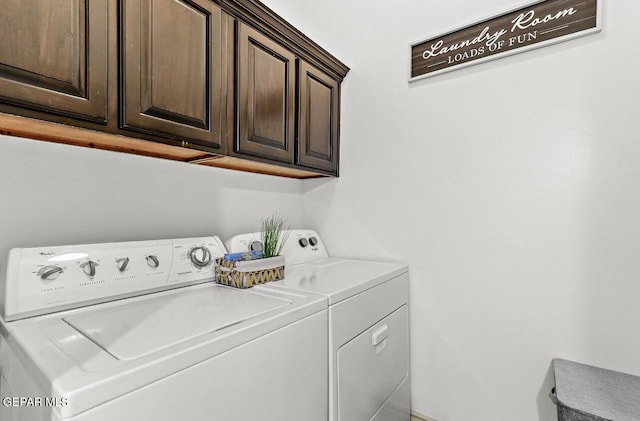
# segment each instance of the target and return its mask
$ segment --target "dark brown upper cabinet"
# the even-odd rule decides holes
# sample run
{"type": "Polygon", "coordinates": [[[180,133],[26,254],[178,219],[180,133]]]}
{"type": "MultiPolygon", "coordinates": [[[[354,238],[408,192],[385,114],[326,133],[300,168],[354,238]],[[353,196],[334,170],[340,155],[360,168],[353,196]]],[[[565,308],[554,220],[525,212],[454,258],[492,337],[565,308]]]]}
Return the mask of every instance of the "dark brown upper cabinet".
{"type": "Polygon", "coordinates": [[[300,178],[338,175],[340,84],[350,69],[258,0],[0,0],[0,133],[49,141],[165,158],[212,166],[300,178]]]}
{"type": "Polygon", "coordinates": [[[222,137],[222,125],[224,114],[225,77],[223,64],[222,21],[221,9],[209,0],[121,0],[121,50],[122,89],[120,98],[121,110],[121,127],[131,130],[193,143],[210,147],[214,151],[223,152],[222,137]]]}
{"type": "Polygon", "coordinates": [[[238,49],[237,65],[238,85],[238,103],[237,120],[238,134],[234,147],[234,152],[293,164],[295,147],[295,57],[293,53],[276,42],[242,23],[238,23],[237,41],[238,49]]]}
{"type": "Polygon", "coordinates": [[[87,120],[102,124],[107,122],[107,0],[2,0],[0,18],[0,101],[10,104],[55,114],[87,120]]]}
{"type": "Polygon", "coordinates": [[[299,126],[297,164],[316,169],[325,170],[337,176],[339,148],[339,82],[324,72],[304,61],[300,61],[299,74],[299,126]]]}

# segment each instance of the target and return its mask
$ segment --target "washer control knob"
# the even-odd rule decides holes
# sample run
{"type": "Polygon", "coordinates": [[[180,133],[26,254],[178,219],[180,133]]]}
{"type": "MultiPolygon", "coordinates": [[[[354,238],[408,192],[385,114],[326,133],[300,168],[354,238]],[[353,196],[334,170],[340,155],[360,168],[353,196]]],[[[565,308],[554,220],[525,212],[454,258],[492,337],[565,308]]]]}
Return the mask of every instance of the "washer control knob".
{"type": "Polygon", "coordinates": [[[211,261],[211,255],[210,250],[203,246],[199,246],[194,248],[190,252],[190,257],[191,261],[195,266],[199,267],[203,267],[208,265],[211,261]]]}
{"type": "Polygon", "coordinates": [[[96,268],[99,264],[95,262],[90,260],[89,261],[82,263],[80,266],[85,274],[90,277],[91,277],[95,276],[96,272],[96,268]]]}
{"type": "Polygon", "coordinates": [[[316,246],[318,243],[317,237],[313,236],[311,237],[310,237],[308,241],[311,246],[316,246]]]}
{"type": "Polygon", "coordinates": [[[309,244],[308,240],[305,238],[300,238],[299,241],[300,246],[304,248],[305,247],[309,244]]]}
{"type": "Polygon", "coordinates": [[[51,281],[57,279],[62,272],[63,274],[63,269],[56,265],[49,265],[40,269],[37,274],[41,279],[47,281],[51,281]]]}
{"type": "Polygon", "coordinates": [[[249,250],[252,251],[261,251],[263,250],[263,246],[262,242],[258,241],[254,241],[249,244],[249,250]]]}
{"type": "Polygon", "coordinates": [[[159,267],[159,261],[157,256],[155,255],[148,255],[147,257],[146,255],[146,260],[149,267],[155,268],[159,267]]]}
{"type": "Polygon", "coordinates": [[[128,265],[130,261],[130,258],[128,257],[124,258],[120,258],[116,260],[116,262],[119,272],[124,272],[128,269],[128,265]]]}

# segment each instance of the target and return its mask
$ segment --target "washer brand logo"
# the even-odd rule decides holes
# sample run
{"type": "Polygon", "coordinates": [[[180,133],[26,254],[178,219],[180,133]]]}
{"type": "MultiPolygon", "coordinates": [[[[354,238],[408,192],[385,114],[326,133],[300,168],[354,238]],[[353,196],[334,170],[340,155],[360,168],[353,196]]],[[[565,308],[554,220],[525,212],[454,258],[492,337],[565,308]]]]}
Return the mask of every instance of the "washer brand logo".
{"type": "Polygon", "coordinates": [[[59,398],[57,397],[4,397],[2,400],[2,405],[6,407],[66,407],[69,403],[68,398],[64,397],[59,398]]]}
{"type": "Polygon", "coordinates": [[[54,252],[40,252],[39,254],[42,256],[51,256],[57,254],[54,252]]]}

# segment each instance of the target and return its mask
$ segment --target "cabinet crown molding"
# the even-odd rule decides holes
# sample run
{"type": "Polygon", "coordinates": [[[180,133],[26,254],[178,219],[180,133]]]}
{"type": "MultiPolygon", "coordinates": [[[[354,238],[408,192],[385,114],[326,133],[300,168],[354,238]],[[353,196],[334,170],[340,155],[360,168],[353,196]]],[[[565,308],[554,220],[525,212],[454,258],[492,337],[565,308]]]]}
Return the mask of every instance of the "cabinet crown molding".
{"type": "Polygon", "coordinates": [[[328,73],[340,82],[345,78],[350,68],[334,56],[305,35],[267,6],[257,0],[220,0],[220,6],[235,18],[245,22],[265,32],[269,35],[276,38],[299,56],[319,68],[328,73]]]}

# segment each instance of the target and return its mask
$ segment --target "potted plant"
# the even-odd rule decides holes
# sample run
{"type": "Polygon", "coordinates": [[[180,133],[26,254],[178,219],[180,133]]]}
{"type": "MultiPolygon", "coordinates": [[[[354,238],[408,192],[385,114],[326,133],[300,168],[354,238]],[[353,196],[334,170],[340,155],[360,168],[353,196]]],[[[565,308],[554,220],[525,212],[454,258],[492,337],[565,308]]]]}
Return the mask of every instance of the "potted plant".
{"type": "Polygon", "coordinates": [[[286,241],[289,234],[288,228],[285,224],[284,219],[279,214],[275,214],[270,217],[263,219],[262,224],[261,238],[263,246],[263,258],[270,258],[279,256],[286,241]]]}
{"type": "Polygon", "coordinates": [[[270,217],[263,219],[261,235],[262,252],[253,251],[244,253],[235,253],[231,255],[225,255],[225,258],[217,259],[216,272],[216,282],[238,288],[248,288],[252,286],[282,279],[284,275],[285,259],[280,254],[290,232],[283,218],[278,214],[274,214],[270,217]]]}

